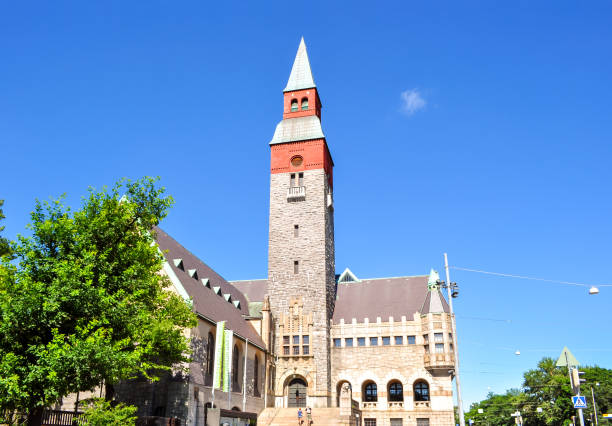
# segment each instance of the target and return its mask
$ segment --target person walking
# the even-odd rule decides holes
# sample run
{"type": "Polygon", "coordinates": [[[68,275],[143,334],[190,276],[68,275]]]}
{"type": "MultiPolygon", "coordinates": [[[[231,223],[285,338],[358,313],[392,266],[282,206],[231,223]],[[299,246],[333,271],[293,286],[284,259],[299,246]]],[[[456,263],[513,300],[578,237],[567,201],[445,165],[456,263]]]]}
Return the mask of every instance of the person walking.
{"type": "Polygon", "coordinates": [[[312,424],[312,420],[311,409],[312,408],[308,407],[306,409],[308,425],[309,426],[312,424]]]}
{"type": "Polygon", "coordinates": [[[303,414],[301,408],[298,408],[297,416],[298,418],[298,425],[301,426],[302,424],[302,420],[303,414]]]}

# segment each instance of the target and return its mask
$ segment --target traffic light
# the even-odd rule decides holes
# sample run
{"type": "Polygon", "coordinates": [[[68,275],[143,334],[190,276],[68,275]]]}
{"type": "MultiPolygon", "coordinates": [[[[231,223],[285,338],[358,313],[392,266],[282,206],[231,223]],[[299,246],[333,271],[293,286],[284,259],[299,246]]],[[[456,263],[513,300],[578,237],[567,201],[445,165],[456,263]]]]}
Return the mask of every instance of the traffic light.
{"type": "Polygon", "coordinates": [[[572,385],[574,389],[575,390],[579,389],[581,383],[585,383],[586,381],[587,380],[581,377],[585,374],[583,371],[579,371],[578,368],[574,367],[571,372],[572,378],[572,385]]]}

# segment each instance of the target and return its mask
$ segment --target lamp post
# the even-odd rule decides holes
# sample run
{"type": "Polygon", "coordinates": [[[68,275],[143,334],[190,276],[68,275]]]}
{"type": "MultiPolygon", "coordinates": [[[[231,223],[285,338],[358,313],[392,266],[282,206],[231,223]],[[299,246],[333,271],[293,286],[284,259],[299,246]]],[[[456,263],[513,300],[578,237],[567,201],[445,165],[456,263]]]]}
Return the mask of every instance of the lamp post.
{"type": "Polygon", "coordinates": [[[455,365],[455,376],[457,392],[458,411],[460,426],[465,426],[465,422],[462,401],[459,371],[459,363],[457,339],[456,324],[453,309],[452,299],[457,297],[459,293],[457,284],[450,281],[449,267],[448,262],[447,254],[444,253],[445,268],[446,276],[446,283],[442,282],[441,281],[440,286],[447,289],[449,307],[451,318],[451,325],[453,345],[453,353],[455,365]]]}
{"type": "MultiPolygon", "coordinates": [[[[598,426],[597,408],[595,400],[594,391],[592,385],[591,388],[592,398],[593,404],[593,408],[595,419],[595,425],[598,426]]],[[[599,382],[596,382],[596,386],[600,386],[599,382]]]]}

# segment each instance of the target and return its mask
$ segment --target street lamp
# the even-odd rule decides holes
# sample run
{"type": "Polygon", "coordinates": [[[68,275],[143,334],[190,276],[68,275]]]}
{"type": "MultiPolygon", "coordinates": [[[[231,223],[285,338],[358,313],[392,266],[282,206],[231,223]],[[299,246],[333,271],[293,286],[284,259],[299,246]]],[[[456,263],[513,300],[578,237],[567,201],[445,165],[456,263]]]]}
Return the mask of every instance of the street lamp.
{"type": "MultiPolygon", "coordinates": [[[[592,397],[593,405],[593,410],[595,418],[595,425],[598,426],[597,408],[595,400],[594,391],[592,385],[591,388],[592,397]]],[[[596,382],[595,386],[599,386],[601,384],[598,382],[596,382]]]]}
{"type": "Polygon", "coordinates": [[[589,290],[589,294],[594,295],[599,293],[599,289],[595,286],[591,286],[589,290]]]}
{"type": "Polygon", "coordinates": [[[442,281],[439,282],[440,288],[447,288],[448,297],[449,311],[451,318],[451,325],[453,345],[453,353],[455,364],[455,376],[457,392],[457,397],[459,420],[460,426],[465,426],[464,412],[463,411],[459,371],[459,363],[456,324],[453,309],[452,299],[458,297],[459,293],[457,284],[450,280],[449,268],[447,254],[444,253],[446,280],[446,284],[442,281]]]}

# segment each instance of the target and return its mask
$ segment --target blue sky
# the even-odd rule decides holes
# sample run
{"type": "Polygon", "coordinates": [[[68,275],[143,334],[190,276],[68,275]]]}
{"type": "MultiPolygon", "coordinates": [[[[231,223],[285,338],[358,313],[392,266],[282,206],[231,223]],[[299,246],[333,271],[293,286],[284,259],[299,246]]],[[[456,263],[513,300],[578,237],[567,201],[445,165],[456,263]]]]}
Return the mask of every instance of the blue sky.
{"type": "MultiPolygon", "coordinates": [[[[61,2],[47,3],[13,2],[0,5],[0,161],[2,173],[0,197],[5,199],[6,235],[12,237],[23,231],[35,198],[46,199],[67,193],[67,203],[77,207],[88,186],[110,185],[120,178],[157,174],[177,202],[162,227],[229,280],[266,277],[269,167],[269,141],[282,112],[282,94],[301,35],[305,37],[323,105],[323,126],[335,163],[336,253],[339,272],[348,266],[362,278],[424,274],[432,267],[442,270],[444,251],[452,265],[583,283],[612,283],[609,269],[612,202],[610,198],[612,34],[610,2],[381,2],[314,2],[61,2]]],[[[490,276],[454,270],[451,277],[461,285],[461,296],[455,300],[465,404],[521,383],[521,374],[543,356],[557,356],[566,344],[581,362],[612,368],[612,350],[609,310],[612,287],[601,287],[599,296],[589,296],[585,288],[490,276]]]]}

